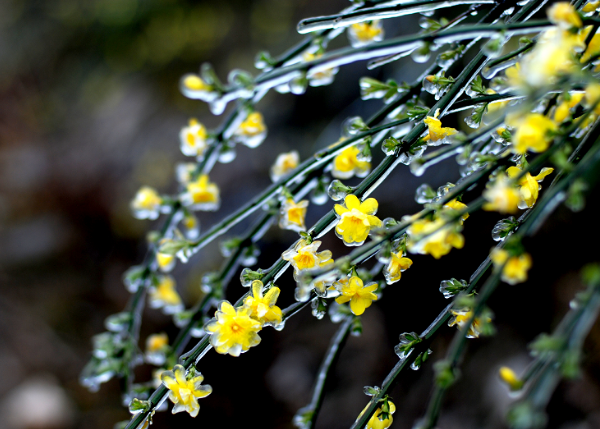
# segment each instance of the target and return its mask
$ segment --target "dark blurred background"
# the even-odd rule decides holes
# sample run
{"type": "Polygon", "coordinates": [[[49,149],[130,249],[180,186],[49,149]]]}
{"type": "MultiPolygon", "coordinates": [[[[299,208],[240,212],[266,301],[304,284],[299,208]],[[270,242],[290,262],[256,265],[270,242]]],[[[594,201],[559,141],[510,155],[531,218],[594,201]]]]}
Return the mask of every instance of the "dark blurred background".
{"type": "MultiPolygon", "coordinates": [[[[0,428],[108,428],[129,416],[120,403],[119,384],[113,379],[93,395],[78,384],[78,375],[89,358],[92,336],[103,331],[103,319],[123,309],[129,295],[121,283],[122,272],[143,259],[145,233],[159,224],[132,219],[128,204],[138,187],[149,184],[163,192],[174,192],[174,164],[185,159],[179,152],[178,132],[191,116],[214,128],[222,118],[212,116],[203,103],[185,99],[177,90],[178,78],[208,60],[223,79],[232,67],[252,71],[255,52],[266,49],[276,56],[301,39],[294,27],[301,18],[337,12],[349,4],[343,0],[270,0],[203,2],[176,0],[54,0],[5,0],[0,5],[0,372],[0,428]]],[[[500,428],[511,400],[495,374],[504,363],[521,372],[530,360],[526,346],[540,331],[550,332],[567,310],[569,301],[581,287],[577,272],[584,263],[598,259],[598,252],[585,251],[585,245],[599,240],[594,202],[599,193],[593,188],[586,212],[574,214],[562,208],[527,246],[535,261],[528,284],[501,287],[490,303],[498,333],[494,337],[470,341],[462,377],[449,393],[439,426],[445,428],[500,428]]],[[[238,358],[209,353],[199,366],[215,393],[202,401],[199,417],[158,413],[153,427],[291,427],[292,414],[309,402],[314,376],[336,326],[327,319],[318,321],[306,310],[288,322],[285,331],[263,330],[261,345],[238,358]]],[[[367,402],[361,387],[379,384],[398,359],[392,351],[402,331],[423,331],[447,302],[438,291],[440,281],[452,277],[468,279],[494,243],[489,232],[499,216],[486,213],[472,216],[465,225],[466,248],[435,262],[430,256],[414,256],[414,264],[399,283],[387,288],[383,300],[369,308],[364,317],[364,335],[349,340],[330,381],[318,428],[347,428],[367,402]]],[[[369,72],[360,63],[342,69],[331,86],[311,89],[303,97],[270,93],[258,106],[269,128],[269,138],[256,150],[238,147],[238,156],[231,166],[217,165],[210,177],[221,187],[222,206],[219,212],[199,215],[204,230],[269,185],[268,169],[280,152],[298,149],[302,159],[338,139],[342,119],[356,114],[366,117],[380,106],[378,101],[356,102],[360,75],[411,81],[424,67],[407,59],[389,67],[369,72]]],[[[587,342],[581,378],[561,384],[550,405],[550,428],[600,428],[600,330],[596,324],[587,342]]],[[[405,167],[398,168],[374,195],[380,202],[380,217],[400,217],[420,209],[413,200],[415,188],[424,181],[436,187],[459,178],[452,160],[416,179],[405,167]]],[[[417,372],[407,371],[391,394],[398,408],[393,428],[409,428],[425,411],[432,380],[431,364],[417,372]]],[[[218,269],[221,261],[215,242],[175,271],[179,290],[188,306],[200,296],[199,280],[204,272],[218,269]]],[[[271,228],[260,245],[262,253],[257,266],[267,268],[296,237],[294,233],[271,228]]],[[[145,310],[142,337],[165,330],[172,338],[177,333],[169,318],[156,310],[145,310]]],[[[384,23],[388,37],[417,31],[416,19],[411,17],[384,23]]],[[[432,361],[442,358],[455,328],[444,328],[433,345],[432,361]]],[[[294,285],[290,271],[279,280],[283,304],[291,304],[294,285]]],[[[348,252],[335,237],[325,237],[322,248],[332,249],[335,259],[348,252]]],[[[310,206],[307,223],[311,224],[330,208],[310,206]]],[[[238,284],[231,285],[227,297],[233,301],[244,292],[238,284]]],[[[142,365],[135,374],[142,380],[150,378],[150,368],[142,365]]],[[[346,45],[344,34],[332,46],[346,45]]],[[[251,219],[231,232],[242,232],[251,219]]],[[[374,163],[383,157],[377,149],[374,163]]]]}

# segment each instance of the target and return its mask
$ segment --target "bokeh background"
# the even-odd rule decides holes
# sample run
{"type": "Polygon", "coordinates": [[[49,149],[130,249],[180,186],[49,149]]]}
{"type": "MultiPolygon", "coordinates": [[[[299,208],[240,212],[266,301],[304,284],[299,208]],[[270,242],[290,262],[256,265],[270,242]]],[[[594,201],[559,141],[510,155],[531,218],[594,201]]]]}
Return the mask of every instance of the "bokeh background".
{"type": "MultiPolygon", "coordinates": [[[[255,53],[265,49],[276,55],[301,39],[294,27],[301,18],[337,12],[348,5],[345,0],[223,0],[219,2],[174,0],[2,0],[0,10],[0,428],[107,428],[129,416],[121,404],[117,380],[104,384],[98,393],[90,393],[78,384],[78,376],[90,355],[92,336],[103,331],[103,319],[123,309],[129,296],[121,281],[122,272],[143,259],[145,234],[159,224],[132,219],[128,203],[140,185],[150,185],[164,192],[174,192],[174,163],[185,160],[178,150],[178,132],[191,116],[214,128],[219,122],[203,103],[185,99],[177,90],[178,78],[208,60],[223,78],[233,67],[252,71],[255,53]]],[[[494,337],[470,341],[461,379],[449,392],[439,426],[445,428],[503,428],[503,416],[512,400],[497,378],[497,367],[507,364],[520,371],[530,362],[526,346],[538,333],[551,331],[568,308],[569,301],[581,287],[577,272],[584,263],[598,260],[597,246],[597,189],[591,189],[585,212],[574,214],[562,207],[526,246],[535,259],[529,283],[513,287],[503,285],[490,302],[498,332],[494,337]]],[[[201,401],[202,412],[195,420],[186,415],[156,414],[154,427],[290,427],[294,412],[308,403],[316,372],[336,326],[327,319],[318,321],[306,310],[288,322],[284,331],[263,330],[261,345],[238,359],[209,353],[199,366],[215,393],[201,401]]],[[[350,338],[331,379],[317,427],[347,428],[367,402],[361,387],[379,384],[398,359],[392,351],[401,332],[423,330],[447,303],[438,291],[440,281],[452,277],[468,279],[494,243],[489,232],[499,216],[485,213],[472,216],[465,225],[466,248],[435,262],[430,256],[417,256],[400,283],[386,289],[384,299],[365,312],[363,336],[350,338]]],[[[355,115],[366,117],[380,106],[378,101],[360,102],[357,80],[362,75],[410,81],[424,68],[408,59],[386,68],[368,72],[362,63],[343,68],[330,87],[309,89],[305,96],[270,94],[258,105],[269,128],[269,138],[256,150],[240,147],[234,164],[216,166],[210,178],[220,186],[223,202],[219,212],[200,214],[204,230],[269,185],[268,170],[278,153],[296,148],[303,158],[338,139],[342,119],[355,115]]],[[[549,405],[550,428],[600,428],[600,328],[595,325],[586,343],[581,378],[561,384],[549,405]]],[[[419,209],[413,198],[416,187],[424,181],[436,187],[459,178],[451,161],[416,179],[405,166],[398,169],[376,193],[382,218],[413,213],[419,209]]],[[[425,409],[432,382],[431,364],[418,372],[405,372],[391,394],[398,407],[393,428],[409,428],[425,409]]],[[[180,292],[189,306],[200,297],[199,280],[204,272],[218,269],[222,260],[215,243],[175,270],[180,292]]],[[[260,244],[262,253],[257,266],[267,268],[295,238],[295,233],[272,228],[260,244]]],[[[176,333],[169,318],[154,310],[145,310],[142,340],[152,332],[176,333]]],[[[384,23],[388,36],[418,31],[417,19],[411,17],[384,23]]],[[[455,329],[443,328],[433,345],[432,361],[442,358],[455,329]]],[[[291,303],[294,284],[289,272],[279,282],[283,303],[291,303]]],[[[323,246],[339,257],[348,252],[335,237],[325,237],[323,246]]],[[[314,222],[331,206],[310,206],[308,223],[314,222]]],[[[240,285],[233,284],[228,291],[230,301],[244,293],[240,285]]],[[[150,376],[150,368],[142,365],[135,373],[142,381],[150,376]]],[[[344,34],[332,46],[346,45],[344,34]]],[[[231,232],[241,233],[251,219],[231,232]]],[[[376,150],[375,162],[383,156],[376,150]]]]}

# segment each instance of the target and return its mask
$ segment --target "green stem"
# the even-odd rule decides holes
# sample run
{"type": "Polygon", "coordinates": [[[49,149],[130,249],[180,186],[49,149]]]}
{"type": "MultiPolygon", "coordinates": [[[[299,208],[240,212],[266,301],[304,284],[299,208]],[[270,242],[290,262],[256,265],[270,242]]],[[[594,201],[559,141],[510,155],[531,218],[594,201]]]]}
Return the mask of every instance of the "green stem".
{"type": "Polygon", "coordinates": [[[304,34],[315,31],[328,29],[348,27],[353,24],[378,19],[386,19],[409,15],[446,8],[471,4],[493,4],[496,2],[489,0],[426,0],[421,0],[385,6],[379,6],[371,8],[365,8],[340,14],[303,19],[299,23],[297,28],[300,34],[304,34]]]}
{"type": "MultiPolygon", "coordinates": [[[[311,416],[304,422],[303,429],[312,429],[316,422],[323,400],[325,386],[331,369],[335,364],[338,359],[344,344],[350,332],[352,325],[353,317],[346,317],[341,323],[335,335],[332,339],[325,357],[319,370],[317,379],[314,387],[311,401],[309,405],[298,412],[300,413],[305,409],[311,416]]],[[[302,417],[300,414],[298,417],[302,417]]]]}

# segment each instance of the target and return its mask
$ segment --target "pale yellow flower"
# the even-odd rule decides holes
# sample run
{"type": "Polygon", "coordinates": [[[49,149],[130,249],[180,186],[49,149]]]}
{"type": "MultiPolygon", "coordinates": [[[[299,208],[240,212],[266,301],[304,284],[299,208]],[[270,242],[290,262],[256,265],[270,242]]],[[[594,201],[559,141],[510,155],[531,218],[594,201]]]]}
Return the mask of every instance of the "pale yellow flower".
{"type": "Polygon", "coordinates": [[[282,203],[280,210],[279,228],[297,231],[306,231],[305,218],[309,201],[305,200],[295,203],[293,199],[289,198],[282,203]]]}
{"type": "Polygon", "coordinates": [[[423,219],[414,221],[407,231],[409,238],[407,245],[409,250],[414,253],[423,254],[429,254],[438,259],[450,252],[452,248],[461,249],[464,245],[464,237],[460,232],[461,224],[446,224],[442,218],[437,218],[433,220],[423,219]]]}
{"type": "Polygon", "coordinates": [[[438,145],[444,142],[447,137],[456,134],[457,130],[453,128],[449,127],[442,127],[442,124],[438,117],[440,113],[440,109],[438,109],[433,117],[428,115],[424,120],[424,122],[428,128],[428,134],[422,139],[432,145],[438,145]]]}
{"type": "MultiPolygon", "coordinates": [[[[461,310],[450,310],[453,317],[452,318],[447,325],[451,327],[457,325],[458,328],[463,328],[469,321],[473,317],[473,312],[468,309],[463,309],[461,310]]],[[[484,322],[481,318],[477,317],[474,320],[467,333],[466,338],[478,338],[481,333],[483,323],[487,323],[491,322],[491,318],[487,317],[484,322]]]]}
{"type": "Polygon", "coordinates": [[[274,164],[271,169],[271,178],[274,183],[278,181],[296,168],[299,164],[299,156],[297,151],[292,151],[288,153],[283,153],[278,156],[274,164]]]}
{"type": "Polygon", "coordinates": [[[532,258],[528,253],[524,253],[518,256],[510,256],[509,252],[503,249],[498,248],[494,248],[491,253],[490,256],[495,268],[499,268],[504,265],[501,276],[501,280],[512,285],[524,282],[527,280],[527,273],[532,264],[532,258]]]}
{"type": "Polygon", "coordinates": [[[384,35],[384,31],[380,20],[373,20],[375,21],[355,23],[348,27],[348,36],[352,46],[355,47],[365,46],[371,43],[383,40],[384,35]]]}
{"type": "Polygon", "coordinates": [[[335,228],[336,235],[348,246],[357,246],[363,244],[370,232],[372,228],[381,227],[383,222],[375,215],[379,206],[377,200],[373,198],[369,198],[362,202],[354,195],[350,194],[345,197],[344,205],[335,204],[334,209],[339,220],[335,228]]]}
{"type": "Polygon", "coordinates": [[[175,365],[172,371],[164,371],[161,375],[162,382],[169,390],[169,398],[174,404],[172,411],[173,414],[183,411],[188,412],[192,417],[196,417],[199,411],[199,405],[197,399],[205,397],[212,393],[212,387],[209,385],[201,385],[204,378],[200,372],[190,372],[186,377],[186,369],[181,365],[175,365]]]}
{"type": "Polygon", "coordinates": [[[208,146],[207,139],[207,132],[205,127],[195,119],[190,119],[188,126],[182,128],[180,132],[180,148],[182,153],[187,156],[194,156],[198,157],[202,155],[208,146]]]}
{"type": "Polygon", "coordinates": [[[496,178],[492,185],[488,185],[488,188],[483,193],[483,197],[488,201],[483,205],[483,209],[489,211],[496,211],[500,213],[508,213],[513,214],[517,212],[519,207],[519,202],[522,200],[519,192],[515,186],[510,184],[509,180],[504,174],[500,174],[496,178]]]}
{"type": "Polygon", "coordinates": [[[201,210],[210,211],[217,210],[220,204],[219,190],[216,184],[209,181],[208,175],[202,174],[194,181],[187,183],[186,190],[181,196],[182,205],[183,204],[193,210],[201,210]]]}
{"type": "Polygon", "coordinates": [[[134,216],[138,219],[156,219],[159,215],[163,201],[156,190],[150,187],[143,186],[136,194],[130,205],[134,216]]]}
{"type": "Polygon", "coordinates": [[[370,171],[371,167],[371,163],[367,161],[359,161],[357,157],[360,152],[359,148],[355,146],[350,146],[345,149],[333,159],[333,167],[331,173],[333,177],[340,179],[349,179],[355,175],[358,177],[365,177],[370,171]]]}
{"type": "Polygon", "coordinates": [[[228,301],[222,301],[218,310],[215,314],[215,318],[211,319],[205,326],[205,330],[210,336],[210,342],[217,352],[221,354],[229,354],[236,357],[245,352],[250,348],[259,344],[261,340],[257,333],[262,329],[262,324],[252,317],[252,308],[245,306],[236,309],[228,301]]]}
{"type": "Polygon", "coordinates": [[[183,310],[183,304],[181,298],[176,289],[176,284],[174,278],[168,275],[163,275],[157,277],[157,284],[150,288],[149,293],[149,306],[152,308],[161,308],[165,314],[173,314],[183,310]]]}
{"type": "MultiPolygon", "coordinates": [[[[544,167],[537,176],[532,176],[528,171],[519,181],[518,185],[521,198],[517,208],[524,209],[529,208],[533,206],[537,200],[541,186],[539,183],[543,181],[543,179],[555,170],[552,168],[544,167]]],[[[523,172],[520,168],[512,166],[506,170],[508,177],[512,179],[515,178],[523,172]]]]}
{"type": "Polygon", "coordinates": [[[253,112],[248,114],[245,120],[240,124],[238,128],[234,133],[236,140],[250,148],[254,148],[260,145],[266,137],[267,133],[267,129],[261,113],[257,112],[253,112]]]}
{"type": "Polygon", "coordinates": [[[378,284],[374,282],[364,285],[362,280],[357,276],[352,276],[347,283],[335,283],[340,293],[336,300],[339,305],[350,301],[350,308],[352,313],[356,315],[362,315],[366,309],[371,305],[373,301],[377,300],[377,296],[373,292],[377,290],[378,284]]]}
{"type": "Polygon", "coordinates": [[[400,250],[398,253],[391,252],[391,257],[389,263],[384,267],[383,272],[387,284],[390,285],[400,280],[401,278],[401,273],[409,268],[413,264],[412,260],[406,257],[403,257],[403,252],[400,250]]]}

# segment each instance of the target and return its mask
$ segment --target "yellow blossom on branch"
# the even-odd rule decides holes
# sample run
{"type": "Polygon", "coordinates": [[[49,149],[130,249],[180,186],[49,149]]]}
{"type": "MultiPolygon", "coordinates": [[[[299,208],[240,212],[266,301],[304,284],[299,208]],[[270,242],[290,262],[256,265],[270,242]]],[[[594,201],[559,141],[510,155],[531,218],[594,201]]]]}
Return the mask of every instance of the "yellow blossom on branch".
{"type": "Polygon", "coordinates": [[[528,253],[524,253],[518,256],[510,256],[510,253],[506,250],[498,248],[494,248],[491,253],[490,256],[495,268],[500,269],[503,265],[501,276],[501,280],[511,285],[513,285],[527,281],[527,273],[532,264],[532,258],[528,253]]]}
{"type": "Polygon", "coordinates": [[[423,219],[414,221],[407,231],[409,238],[407,245],[409,250],[414,253],[425,254],[429,254],[438,259],[449,253],[452,248],[461,249],[464,245],[464,238],[460,232],[460,225],[456,224],[446,223],[442,218],[437,218],[433,220],[423,219]]]}
{"type": "Polygon", "coordinates": [[[189,124],[180,131],[180,148],[182,153],[187,156],[194,156],[198,157],[202,155],[208,146],[207,139],[207,132],[205,127],[195,119],[190,119],[189,124]]]}
{"type": "MultiPolygon", "coordinates": [[[[369,420],[366,425],[366,429],[386,429],[390,427],[393,421],[392,413],[393,415],[396,410],[396,406],[392,401],[388,400],[389,407],[388,418],[380,419],[382,411],[382,407],[378,407],[375,411],[373,415],[369,420]]],[[[368,404],[359,415],[359,418],[364,414],[368,407],[368,404]]]]}
{"type": "Polygon", "coordinates": [[[383,272],[387,284],[390,285],[397,282],[401,279],[401,273],[409,268],[413,264],[412,260],[406,257],[403,257],[403,253],[401,249],[398,253],[391,252],[391,257],[389,263],[384,267],[383,272]]]}
{"type": "Polygon", "coordinates": [[[529,113],[523,118],[513,116],[507,117],[507,124],[517,129],[513,134],[513,151],[520,154],[524,154],[528,151],[535,152],[543,152],[548,148],[552,140],[552,134],[557,128],[556,123],[545,116],[538,113],[529,113]]]}
{"type": "Polygon", "coordinates": [[[148,337],[146,341],[146,349],[145,358],[146,362],[156,365],[161,365],[165,363],[166,357],[165,353],[169,350],[168,341],[168,337],[166,333],[161,333],[159,334],[153,334],[148,337]]]}
{"type": "Polygon", "coordinates": [[[425,125],[427,125],[428,129],[428,134],[422,139],[432,145],[437,145],[442,144],[447,137],[456,134],[457,130],[453,128],[449,127],[442,127],[442,124],[438,117],[441,111],[438,109],[433,117],[428,115],[424,120],[425,125]]]}
{"type": "Polygon", "coordinates": [[[301,271],[325,266],[333,263],[332,255],[331,251],[327,250],[320,252],[316,252],[321,244],[321,241],[313,241],[310,245],[304,240],[300,240],[293,248],[286,251],[282,254],[282,259],[290,262],[294,270],[294,279],[298,280],[301,271]]]}
{"type": "Polygon", "coordinates": [[[209,177],[205,174],[201,174],[197,180],[187,184],[186,188],[186,192],[182,194],[181,199],[182,203],[193,210],[204,210],[208,211],[217,210],[220,203],[219,190],[216,184],[209,182],[209,177]]]}
{"type": "MultiPolygon", "coordinates": [[[[532,207],[537,200],[541,186],[538,182],[542,182],[545,177],[552,173],[555,170],[552,168],[544,167],[537,176],[532,176],[528,171],[518,182],[520,197],[518,208],[523,209],[532,207]]],[[[512,166],[507,169],[506,172],[509,178],[513,179],[522,174],[522,170],[518,167],[512,166]]]]}
{"type": "Polygon", "coordinates": [[[349,146],[334,158],[332,171],[331,172],[332,176],[338,179],[349,179],[355,175],[358,177],[365,177],[369,172],[371,168],[371,163],[367,161],[359,161],[357,157],[360,152],[359,148],[355,146],[349,146]]]}
{"type": "Polygon", "coordinates": [[[221,354],[229,354],[236,357],[245,352],[251,347],[258,345],[261,340],[257,333],[262,329],[261,323],[252,317],[252,308],[245,306],[236,309],[228,301],[222,301],[219,307],[219,310],[215,312],[215,317],[205,325],[205,330],[210,336],[210,342],[217,352],[221,354]]]}
{"type": "Polygon", "coordinates": [[[565,121],[569,117],[571,110],[577,106],[582,100],[584,95],[583,93],[569,93],[567,97],[557,106],[554,112],[554,121],[557,123],[561,123],[565,121]]]}
{"type": "Polygon", "coordinates": [[[371,306],[372,302],[373,301],[377,300],[377,296],[373,293],[378,288],[378,284],[374,282],[364,285],[362,280],[357,276],[352,276],[347,283],[334,283],[340,293],[336,300],[339,305],[350,301],[350,308],[352,313],[356,315],[362,315],[367,307],[371,306]]]}
{"type": "MultiPolygon", "coordinates": [[[[307,77],[311,86],[315,87],[328,85],[332,83],[339,69],[336,67],[331,68],[321,69],[315,70],[309,70],[306,77],[307,77]]],[[[314,53],[307,51],[302,54],[302,60],[305,62],[309,62],[320,58],[324,54],[320,53],[314,53]]]]}
{"type": "Polygon", "coordinates": [[[149,306],[152,308],[161,308],[165,314],[175,314],[183,309],[182,301],[176,289],[176,284],[174,278],[168,275],[158,276],[157,284],[150,289],[149,294],[149,306]]]}
{"type": "MultiPolygon", "coordinates": [[[[444,204],[443,208],[449,210],[462,211],[466,209],[467,209],[467,205],[457,200],[458,199],[454,199],[444,204]]],[[[462,225],[464,221],[468,218],[469,218],[469,214],[468,213],[464,213],[461,217],[459,221],[460,224],[462,225]]]]}
{"type": "Polygon", "coordinates": [[[279,228],[292,230],[297,232],[306,230],[305,222],[305,218],[309,201],[305,200],[295,203],[293,199],[289,198],[282,203],[280,210],[279,228]]]}
{"type": "Polygon", "coordinates": [[[153,220],[158,218],[163,200],[155,189],[145,186],[144,185],[136,194],[130,205],[134,216],[138,219],[149,219],[153,220]]]}
{"type": "Polygon", "coordinates": [[[384,32],[380,19],[368,22],[363,22],[352,24],[348,29],[348,36],[353,47],[357,47],[364,46],[371,43],[383,40],[384,32]]]}
{"type": "Polygon", "coordinates": [[[190,371],[186,376],[186,369],[181,365],[175,365],[172,371],[166,371],[162,372],[161,377],[162,382],[169,390],[169,398],[174,404],[172,411],[173,414],[183,411],[188,412],[192,417],[196,417],[200,408],[197,399],[205,397],[212,393],[212,387],[209,385],[201,385],[204,378],[201,373],[194,371],[190,371]]]}
{"type": "Polygon", "coordinates": [[[519,207],[519,203],[521,199],[520,193],[515,186],[510,184],[509,180],[503,173],[497,176],[495,181],[483,192],[483,197],[488,201],[483,205],[483,209],[489,211],[496,211],[504,214],[507,213],[513,214],[517,212],[519,207]]]}
{"type": "MultiPolygon", "coordinates": [[[[157,265],[159,270],[164,273],[169,272],[175,267],[176,260],[174,255],[166,253],[157,252],[155,256],[157,265]]],[[[169,241],[167,239],[163,239],[160,243],[161,245],[169,241]]]]}
{"type": "Polygon", "coordinates": [[[275,286],[271,287],[267,293],[263,295],[263,284],[259,279],[252,282],[251,289],[252,295],[245,298],[243,305],[251,309],[251,317],[258,321],[264,326],[272,326],[276,328],[280,326],[282,322],[282,312],[280,308],[275,305],[280,293],[280,289],[275,286]]]}
{"type": "Polygon", "coordinates": [[[582,21],[580,16],[574,6],[567,2],[556,2],[548,9],[547,14],[550,21],[565,30],[568,30],[573,27],[577,27],[578,28],[582,26],[582,21]]]}
{"type": "Polygon", "coordinates": [[[292,171],[298,166],[299,162],[299,156],[297,151],[292,151],[288,153],[283,153],[278,156],[275,162],[270,171],[272,181],[275,182],[279,181],[280,179],[292,171]]]}
{"type": "Polygon", "coordinates": [[[254,148],[260,145],[264,140],[267,133],[267,129],[264,123],[262,114],[258,112],[253,112],[248,114],[245,120],[240,124],[238,128],[234,133],[237,141],[251,148],[254,148]]]}
{"type": "MultiPolygon", "coordinates": [[[[458,329],[462,328],[469,322],[473,315],[472,311],[468,309],[463,309],[461,310],[450,310],[453,317],[452,318],[447,325],[451,327],[457,325],[458,329]]],[[[466,336],[468,338],[478,338],[482,330],[483,324],[491,322],[491,318],[487,317],[484,320],[478,317],[476,317],[470,327],[466,336]]]]}
{"type": "Polygon", "coordinates": [[[499,376],[504,383],[508,386],[511,391],[515,391],[520,390],[523,386],[523,382],[516,374],[511,368],[504,366],[499,369],[499,376]]]}
{"type": "Polygon", "coordinates": [[[336,235],[348,246],[355,246],[362,245],[368,236],[372,228],[381,227],[383,222],[375,215],[379,206],[377,200],[373,198],[369,198],[362,202],[354,195],[350,194],[345,197],[344,205],[336,204],[334,209],[339,220],[335,228],[336,235]]]}

